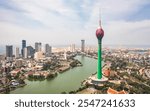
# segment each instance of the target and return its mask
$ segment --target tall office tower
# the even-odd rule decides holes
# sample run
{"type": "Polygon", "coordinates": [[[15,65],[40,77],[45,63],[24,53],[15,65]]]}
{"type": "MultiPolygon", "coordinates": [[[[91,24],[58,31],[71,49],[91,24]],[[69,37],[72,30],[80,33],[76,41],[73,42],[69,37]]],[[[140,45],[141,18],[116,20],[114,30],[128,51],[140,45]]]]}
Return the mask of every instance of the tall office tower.
{"type": "Polygon", "coordinates": [[[75,44],[71,44],[70,49],[71,52],[75,52],[75,44]]]}
{"type": "Polygon", "coordinates": [[[84,52],[85,50],[85,40],[81,40],[81,52],[84,52]]]}
{"type": "Polygon", "coordinates": [[[35,46],[35,52],[38,52],[38,43],[36,41],[35,46]]]}
{"type": "Polygon", "coordinates": [[[49,44],[46,44],[45,47],[45,56],[48,57],[49,57],[52,51],[51,45],[50,47],[49,44]]]}
{"type": "Polygon", "coordinates": [[[28,58],[27,49],[27,48],[26,46],[23,50],[24,55],[23,56],[24,58],[28,58]]]}
{"type": "Polygon", "coordinates": [[[42,43],[38,42],[40,43],[36,42],[35,45],[35,52],[39,52],[42,51],[42,43]]]}
{"type": "Polygon", "coordinates": [[[9,62],[13,60],[13,46],[11,45],[6,45],[6,58],[8,62],[9,60],[9,62]]]}
{"type": "Polygon", "coordinates": [[[19,47],[16,47],[16,53],[15,58],[19,58],[19,47]]]}
{"type": "Polygon", "coordinates": [[[27,46],[27,57],[29,58],[33,58],[34,56],[35,51],[33,47],[31,46],[27,46]]]}
{"type": "Polygon", "coordinates": [[[24,55],[24,49],[26,46],[26,40],[22,40],[22,48],[21,53],[23,57],[24,55]]]}
{"type": "Polygon", "coordinates": [[[42,51],[42,43],[39,43],[38,47],[38,51],[42,51]]]}

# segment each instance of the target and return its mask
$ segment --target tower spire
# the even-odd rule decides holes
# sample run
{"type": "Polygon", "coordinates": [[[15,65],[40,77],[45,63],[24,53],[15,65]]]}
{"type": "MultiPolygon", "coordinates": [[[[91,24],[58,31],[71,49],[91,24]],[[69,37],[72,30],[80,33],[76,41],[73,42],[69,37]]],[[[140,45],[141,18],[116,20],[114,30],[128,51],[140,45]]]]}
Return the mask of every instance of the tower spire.
{"type": "Polygon", "coordinates": [[[101,9],[99,7],[99,27],[101,28],[102,27],[101,24],[101,9]]]}

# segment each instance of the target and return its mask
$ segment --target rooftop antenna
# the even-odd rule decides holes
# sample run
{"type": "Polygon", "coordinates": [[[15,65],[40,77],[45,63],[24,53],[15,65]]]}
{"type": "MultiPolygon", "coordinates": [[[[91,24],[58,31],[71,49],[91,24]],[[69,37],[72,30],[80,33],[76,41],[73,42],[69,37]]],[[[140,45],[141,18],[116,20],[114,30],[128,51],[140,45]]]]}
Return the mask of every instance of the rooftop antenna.
{"type": "Polygon", "coordinates": [[[101,29],[101,8],[99,8],[99,25],[101,29]]]}

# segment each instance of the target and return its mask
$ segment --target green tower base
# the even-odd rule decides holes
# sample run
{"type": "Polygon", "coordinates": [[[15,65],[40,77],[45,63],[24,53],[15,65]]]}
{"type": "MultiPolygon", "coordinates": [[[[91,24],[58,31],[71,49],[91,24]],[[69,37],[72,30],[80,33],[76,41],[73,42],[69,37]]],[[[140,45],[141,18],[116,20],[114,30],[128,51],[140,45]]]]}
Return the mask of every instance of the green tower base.
{"type": "Polygon", "coordinates": [[[101,40],[98,40],[98,58],[97,71],[97,79],[101,79],[102,77],[102,69],[101,60],[102,62],[101,55],[101,40]]]}

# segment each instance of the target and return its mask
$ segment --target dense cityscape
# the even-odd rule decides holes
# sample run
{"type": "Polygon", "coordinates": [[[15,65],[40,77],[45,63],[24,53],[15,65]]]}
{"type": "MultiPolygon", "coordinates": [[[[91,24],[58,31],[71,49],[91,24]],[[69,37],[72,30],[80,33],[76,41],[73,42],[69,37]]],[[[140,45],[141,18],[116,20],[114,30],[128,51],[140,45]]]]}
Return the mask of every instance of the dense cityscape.
{"type": "MultiPolygon", "coordinates": [[[[66,71],[71,70],[75,67],[81,67],[83,66],[82,62],[74,58],[77,56],[84,56],[93,59],[97,59],[97,47],[86,47],[85,40],[81,40],[81,47],[79,48],[73,44],[68,47],[60,48],[52,48],[49,44],[45,44],[44,51],[42,47],[42,43],[36,41],[34,49],[32,46],[27,46],[26,40],[22,40],[22,48],[18,47],[15,48],[15,51],[13,51],[13,45],[6,45],[6,53],[0,55],[0,93],[9,93],[14,90],[19,88],[28,85],[25,81],[27,79],[32,82],[37,81],[43,81],[46,79],[50,81],[58,76],[66,71]]],[[[103,48],[102,53],[102,58],[104,63],[102,71],[104,76],[108,78],[108,82],[100,85],[91,84],[91,77],[96,74],[96,70],[87,78],[86,78],[80,83],[81,85],[79,89],[72,91],[68,92],[64,91],[60,93],[67,93],[90,94],[100,94],[113,93],[117,94],[121,93],[122,94],[126,93],[137,94],[150,93],[150,49],[130,48],[131,49],[125,48],[103,48]]]]}
{"type": "Polygon", "coordinates": [[[0,36],[1,40],[0,47],[0,94],[150,94],[150,47],[149,43],[150,39],[149,35],[150,29],[150,17],[148,13],[150,10],[150,2],[147,0],[139,1],[141,0],[118,0],[115,2],[112,0],[54,0],[3,0],[0,4],[0,36]]]}

